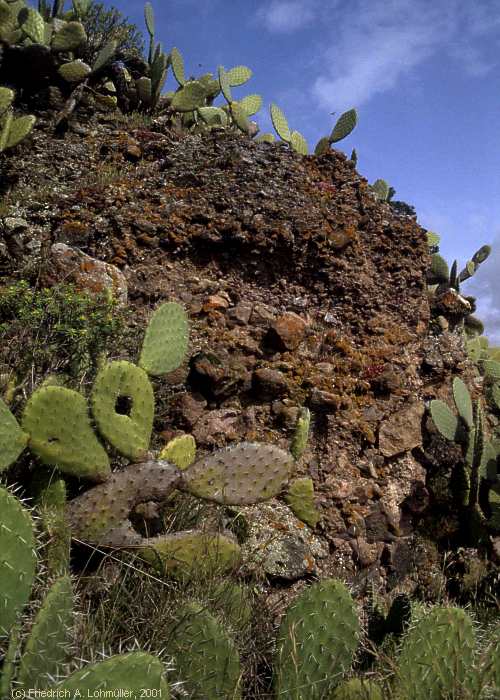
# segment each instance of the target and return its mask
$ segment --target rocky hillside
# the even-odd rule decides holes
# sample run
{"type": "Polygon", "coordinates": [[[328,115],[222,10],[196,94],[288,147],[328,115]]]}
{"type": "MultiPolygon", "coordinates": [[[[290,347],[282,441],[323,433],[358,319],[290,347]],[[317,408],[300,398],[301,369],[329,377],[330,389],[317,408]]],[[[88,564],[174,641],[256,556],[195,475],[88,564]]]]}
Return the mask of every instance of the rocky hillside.
{"type": "MultiPolygon", "coordinates": [[[[129,334],[108,351],[109,359],[133,359],[150,314],[163,301],[178,301],[187,309],[190,325],[189,357],[181,369],[155,382],[156,406],[153,450],[182,433],[194,436],[200,455],[239,441],[272,443],[287,448],[302,406],[309,407],[312,418],[308,445],[293,476],[312,478],[314,493],[308,518],[286,494],[260,505],[238,508],[246,534],[240,539],[248,554],[246,568],[267,576],[271,594],[273,583],[294,582],[314,575],[346,579],[361,595],[370,581],[382,590],[424,591],[430,599],[444,584],[440,552],[467,542],[448,483],[461,450],[437,434],[426,412],[426,401],[438,397],[450,402],[451,377],[462,374],[472,391],[481,383],[466,356],[462,333],[432,324],[426,282],[430,259],[426,233],[411,216],[400,215],[377,197],[344,154],[334,150],[322,156],[302,156],[282,144],[256,143],[239,133],[216,131],[200,136],[174,130],[161,117],[141,124],[115,113],[80,112],[65,134],[54,134],[49,112],[40,115],[31,137],[2,157],[4,193],[0,258],[3,290],[22,278],[42,288],[68,282],[93,294],[107,290],[128,314],[129,334]]],[[[45,377],[33,370],[12,401],[15,414],[45,377]]],[[[160,531],[162,511],[140,508],[139,528],[160,531]]],[[[494,560],[481,564],[480,580],[499,558],[499,537],[489,537],[481,551],[494,560]]],[[[13,371],[12,345],[4,342],[0,351],[0,372],[13,371]]],[[[67,380],[68,386],[88,390],[96,368],[67,380]]],[[[299,490],[298,502],[306,503],[308,494],[299,490]]]]}

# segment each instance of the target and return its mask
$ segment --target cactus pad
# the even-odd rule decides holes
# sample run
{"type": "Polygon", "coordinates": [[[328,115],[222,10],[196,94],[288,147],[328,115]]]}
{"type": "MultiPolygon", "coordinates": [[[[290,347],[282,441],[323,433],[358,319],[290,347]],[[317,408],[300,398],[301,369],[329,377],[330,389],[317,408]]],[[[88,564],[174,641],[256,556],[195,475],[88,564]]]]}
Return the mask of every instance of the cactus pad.
{"type": "Polygon", "coordinates": [[[144,540],[140,556],[167,575],[185,581],[194,576],[198,579],[202,576],[212,575],[216,572],[224,572],[234,568],[239,562],[241,553],[240,548],[234,537],[228,534],[206,533],[199,531],[183,531],[144,540]]]}
{"type": "Polygon", "coordinates": [[[152,84],[151,79],[145,76],[142,76],[135,81],[137,92],[139,99],[146,104],[150,104],[152,99],[152,84]]]}
{"type": "Polygon", "coordinates": [[[44,44],[45,28],[45,24],[43,18],[38,11],[33,8],[30,7],[22,9],[18,16],[18,20],[24,33],[36,44],[44,44]]]}
{"type": "Polygon", "coordinates": [[[306,449],[309,436],[310,424],[311,415],[309,409],[303,406],[300,410],[292,441],[291,440],[290,451],[295,460],[298,460],[306,449]]]}
{"type": "Polygon", "coordinates": [[[226,72],[227,79],[231,87],[239,86],[247,82],[252,77],[253,73],[251,69],[245,66],[241,65],[233,68],[226,72]]]}
{"type": "Polygon", "coordinates": [[[303,136],[297,131],[292,131],[290,139],[290,143],[294,151],[302,155],[308,155],[309,149],[308,151],[308,146],[307,142],[303,136]]]}
{"type": "Polygon", "coordinates": [[[101,69],[105,64],[109,62],[114,55],[117,48],[117,44],[116,40],[112,40],[107,43],[104,46],[99,52],[93,64],[92,69],[94,73],[101,69]]]}
{"type": "Polygon", "coordinates": [[[67,506],[67,514],[74,536],[90,542],[114,545],[107,533],[122,528],[123,540],[117,546],[135,545],[142,542],[142,538],[131,527],[128,518],[131,511],[138,503],[163,500],[177,487],[180,480],[180,472],[172,464],[160,461],[130,465],[121,471],[113,473],[108,481],[93,488],[69,502],[67,506]]]}
{"type": "Polygon", "coordinates": [[[274,143],[276,140],[274,135],[270,133],[264,133],[257,136],[254,140],[254,142],[259,143],[274,143]]]}
{"type": "Polygon", "coordinates": [[[385,700],[381,689],[377,684],[370,681],[365,681],[357,678],[353,678],[341,684],[335,691],[332,697],[332,700],[385,700]]]}
{"type": "Polygon", "coordinates": [[[170,58],[173,74],[179,85],[182,86],[186,83],[185,73],[184,62],[182,55],[176,47],[173,47],[170,53],[170,58]]]}
{"type": "Polygon", "coordinates": [[[381,179],[377,179],[371,187],[372,190],[378,199],[382,201],[386,201],[388,197],[389,191],[389,185],[385,180],[381,179]]]}
{"type": "Polygon", "coordinates": [[[196,454],[196,443],[194,437],[186,434],[172,439],[161,451],[158,456],[159,459],[167,461],[175,465],[179,469],[184,470],[194,462],[196,454]]]}
{"type": "Polygon", "coordinates": [[[92,391],[91,399],[92,411],[100,432],[120,453],[134,460],[143,458],[149,447],[154,415],[154,398],[153,389],[145,371],[133,364],[126,361],[114,361],[104,366],[97,375],[92,391]],[[120,413],[119,400],[131,402],[126,413],[120,413]]]}
{"type": "Polygon", "coordinates": [[[296,480],[291,484],[287,494],[285,496],[285,500],[297,518],[314,528],[320,519],[320,515],[315,506],[314,501],[314,487],[312,479],[308,478],[302,478],[296,480]]]}
{"type": "Polygon", "coordinates": [[[12,89],[2,86],[0,89],[0,116],[5,113],[7,109],[11,106],[14,100],[14,92],[12,89]]]}
{"type": "Polygon", "coordinates": [[[204,105],[205,95],[205,90],[202,84],[196,81],[190,81],[185,83],[181,90],[176,92],[170,103],[172,109],[179,112],[190,112],[199,107],[204,105]]]}
{"type": "Polygon", "coordinates": [[[224,69],[223,66],[218,66],[218,77],[220,89],[224,97],[229,104],[233,101],[230,82],[224,69]]]}
{"type": "Polygon", "coordinates": [[[473,408],[470,394],[466,385],[460,378],[455,377],[453,381],[453,393],[454,399],[459,415],[464,421],[468,429],[472,429],[474,424],[473,419],[473,408]]]}
{"type": "Polygon", "coordinates": [[[36,119],[33,115],[25,115],[20,117],[11,119],[9,125],[7,138],[3,144],[1,150],[14,147],[22,141],[31,131],[35,123],[36,119]]]}
{"type": "Polygon", "coordinates": [[[0,455],[0,473],[16,461],[27,445],[28,439],[28,435],[22,431],[16,419],[2,399],[0,397],[0,444],[1,448],[0,455]]]}
{"type": "Polygon", "coordinates": [[[73,51],[86,41],[87,37],[83,25],[77,21],[69,21],[64,24],[59,31],[53,34],[51,45],[52,50],[62,52],[73,51]]]}
{"type": "Polygon", "coordinates": [[[290,142],[291,138],[291,135],[287,120],[283,112],[277,105],[273,103],[270,107],[271,120],[276,131],[278,135],[283,141],[290,142]]]}
{"type": "Polygon", "coordinates": [[[142,652],[132,652],[127,654],[114,656],[99,663],[88,666],[73,674],[56,687],[59,692],[68,691],[67,697],[75,697],[76,690],[84,697],[90,697],[96,690],[103,691],[118,691],[129,691],[130,695],[121,697],[139,698],[144,688],[157,693],[150,696],[169,700],[170,694],[163,678],[163,668],[161,662],[152,655],[142,652]]]}
{"type": "Polygon", "coordinates": [[[262,105],[262,97],[257,94],[252,94],[246,96],[239,101],[240,106],[245,112],[248,117],[255,114],[261,109],[262,105]]]}
{"type": "Polygon", "coordinates": [[[155,35],[155,28],[153,8],[150,2],[146,2],[144,9],[144,14],[146,26],[148,32],[151,37],[155,35]]]}
{"type": "Polygon", "coordinates": [[[330,143],[334,143],[339,141],[348,136],[354,129],[357,123],[357,113],[355,109],[351,109],[342,114],[337,121],[330,135],[329,140],[330,143]]]}
{"type": "Polygon", "coordinates": [[[192,494],[217,503],[240,505],[257,503],[271,498],[277,494],[288,479],[294,465],[291,454],[273,445],[261,443],[248,443],[244,442],[218,451],[191,465],[183,474],[184,482],[180,488],[192,494]]]}
{"type": "Polygon", "coordinates": [[[80,59],[77,59],[59,66],[58,73],[68,82],[78,82],[83,80],[89,76],[91,72],[91,68],[84,62],[80,59]]]}
{"type": "Polygon", "coordinates": [[[53,684],[51,678],[56,675],[61,665],[65,662],[70,641],[70,634],[73,617],[73,593],[70,578],[64,575],[53,583],[44,600],[35,618],[21,661],[18,676],[20,683],[28,688],[46,688],[53,684]]]}
{"type": "Polygon", "coordinates": [[[460,608],[434,608],[410,630],[405,638],[399,661],[397,687],[401,694],[414,700],[439,700],[448,692],[454,695],[469,688],[471,667],[473,663],[475,636],[471,618],[460,608]]]}
{"type": "Polygon", "coordinates": [[[204,700],[208,698],[236,698],[240,674],[239,656],[233,641],[212,614],[195,602],[182,607],[177,616],[178,622],[172,639],[167,649],[174,661],[175,669],[175,679],[182,682],[191,700],[204,700]]]}
{"type": "Polygon", "coordinates": [[[430,404],[430,410],[431,416],[439,432],[447,439],[451,441],[455,441],[459,433],[459,419],[451,410],[446,403],[440,400],[433,400],[430,404]]]}
{"type": "Polygon", "coordinates": [[[312,700],[329,696],[340,680],[343,673],[350,669],[360,634],[360,630],[356,607],[347,588],[340,581],[327,579],[313,585],[300,595],[287,611],[280,626],[275,680],[277,696],[300,700],[304,697],[302,689],[308,688],[307,698],[312,700]]]}
{"type": "Polygon", "coordinates": [[[240,130],[246,134],[250,133],[249,132],[250,126],[247,115],[244,109],[237,103],[233,102],[230,107],[231,111],[231,115],[235,124],[240,130]]]}
{"type": "Polygon", "coordinates": [[[171,302],[162,305],[154,312],[146,330],[145,336],[140,357],[139,364],[148,374],[155,376],[166,374],[178,368],[183,362],[188,349],[189,333],[188,317],[181,305],[171,302]]]}
{"type": "Polygon", "coordinates": [[[322,137],[316,145],[314,153],[317,157],[331,152],[330,141],[328,137],[322,137]]]}
{"type": "Polygon", "coordinates": [[[108,457],[104,449],[97,439],[91,427],[86,400],[80,393],[58,386],[47,386],[36,391],[26,405],[23,416],[23,428],[29,435],[29,447],[44,463],[55,466],[67,474],[96,481],[103,481],[110,475],[110,467],[108,457]]]}
{"type": "Polygon", "coordinates": [[[21,504],[19,500],[4,488],[0,486],[0,635],[8,634],[10,628],[14,624],[19,613],[29,599],[35,572],[36,556],[34,551],[35,543],[33,522],[30,514],[21,504]]]}

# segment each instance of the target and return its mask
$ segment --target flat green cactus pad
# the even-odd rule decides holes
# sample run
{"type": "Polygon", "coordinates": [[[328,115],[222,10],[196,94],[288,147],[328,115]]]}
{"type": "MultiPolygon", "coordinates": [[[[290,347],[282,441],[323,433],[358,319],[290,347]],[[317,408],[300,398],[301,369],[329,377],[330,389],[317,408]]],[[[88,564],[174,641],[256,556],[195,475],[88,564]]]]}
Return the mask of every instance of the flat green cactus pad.
{"type": "Polygon", "coordinates": [[[175,93],[170,105],[173,110],[180,112],[190,112],[204,105],[205,95],[205,90],[202,84],[196,81],[184,82],[182,89],[175,93]]]}
{"type": "Polygon", "coordinates": [[[355,127],[357,123],[357,113],[355,109],[352,109],[345,112],[339,117],[329,138],[330,143],[338,142],[349,135],[355,127]]]}
{"type": "Polygon", "coordinates": [[[455,441],[459,433],[459,419],[451,410],[446,403],[440,400],[433,400],[430,404],[430,410],[431,416],[439,432],[447,439],[451,441],[455,441]]]}
{"type": "Polygon", "coordinates": [[[273,103],[270,107],[270,112],[272,123],[278,135],[283,141],[290,142],[291,138],[291,135],[287,120],[283,112],[277,105],[273,103]]]}
{"type": "Polygon", "coordinates": [[[101,69],[105,64],[109,62],[114,55],[116,51],[117,47],[117,41],[113,39],[105,44],[105,46],[101,49],[96,58],[92,67],[94,73],[101,69]]]}
{"type": "Polygon", "coordinates": [[[237,103],[233,102],[231,105],[231,114],[234,122],[240,130],[247,134],[249,133],[250,126],[247,115],[244,109],[237,103]]]}
{"type": "Polygon", "coordinates": [[[52,686],[52,678],[56,676],[62,665],[66,660],[71,639],[71,629],[73,618],[73,594],[70,577],[64,575],[53,583],[42,604],[35,618],[19,667],[18,680],[24,687],[41,689],[52,686]]]}
{"type": "Polygon", "coordinates": [[[460,695],[462,691],[470,690],[471,672],[474,657],[475,635],[472,621],[463,609],[456,608],[434,608],[407,633],[399,658],[397,684],[397,689],[402,696],[418,700],[440,700],[446,692],[460,695]]]}
{"type": "Polygon", "coordinates": [[[330,696],[343,675],[351,666],[360,635],[360,630],[356,606],[346,586],[339,581],[326,579],[306,589],[288,609],[282,621],[278,637],[277,660],[275,667],[275,688],[278,696],[299,700],[303,697],[301,689],[308,688],[308,699],[314,700],[330,696]]]}
{"type": "Polygon", "coordinates": [[[209,698],[232,698],[239,697],[237,691],[240,675],[239,655],[234,642],[213,615],[197,603],[191,603],[178,610],[176,632],[168,646],[167,651],[173,657],[175,670],[172,675],[175,680],[181,682],[191,700],[205,700],[209,698]]]}
{"type": "Polygon", "coordinates": [[[92,411],[100,432],[120,453],[134,460],[143,458],[148,450],[154,417],[154,395],[152,386],[145,371],[133,364],[126,361],[115,361],[106,365],[99,371],[92,390],[91,401],[92,411]],[[119,405],[120,400],[130,404],[121,410],[119,405]]]}
{"type": "Polygon", "coordinates": [[[23,116],[12,119],[9,126],[8,135],[2,150],[13,147],[20,143],[31,131],[35,123],[36,119],[33,115],[23,115],[23,116]]]}
{"type": "Polygon", "coordinates": [[[290,142],[294,151],[302,155],[308,155],[309,150],[307,142],[303,136],[297,131],[292,131],[291,136],[290,142]]]}
{"type": "Polygon", "coordinates": [[[58,69],[59,74],[68,82],[78,82],[83,80],[89,76],[91,72],[91,68],[84,62],[80,58],[62,65],[58,69]]]}
{"type": "Polygon", "coordinates": [[[231,87],[239,86],[245,83],[252,77],[253,73],[251,69],[245,66],[240,65],[232,68],[226,72],[227,79],[231,87]]]}
{"type": "Polygon", "coordinates": [[[147,689],[153,693],[150,697],[156,697],[162,700],[169,700],[170,696],[168,688],[163,678],[163,667],[158,658],[143,652],[133,652],[126,654],[114,656],[99,663],[87,666],[72,675],[56,687],[58,691],[68,691],[68,697],[74,697],[77,690],[83,697],[88,697],[97,690],[102,691],[128,691],[131,693],[127,697],[140,698],[142,690],[147,689]]]}
{"type": "Polygon", "coordinates": [[[155,311],[146,330],[145,336],[140,357],[139,364],[147,373],[153,376],[160,376],[168,373],[178,368],[183,362],[187,352],[189,339],[189,327],[187,314],[180,304],[173,302],[162,305],[155,311]]]}
{"type": "Polygon", "coordinates": [[[104,481],[111,473],[108,456],[96,437],[91,425],[86,399],[77,392],[60,386],[46,386],[34,392],[25,407],[22,422],[23,428],[29,435],[29,448],[46,464],[55,466],[65,473],[94,481],[104,481]]]}
{"type": "Polygon", "coordinates": [[[341,684],[335,691],[332,697],[332,700],[384,700],[384,696],[381,689],[377,684],[370,681],[353,678],[341,684]]]}
{"type": "Polygon", "coordinates": [[[292,440],[290,446],[290,451],[295,460],[300,459],[307,446],[309,436],[311,416],[309,409],[303,406],[300,410],[292,440]]]}
{"type": "Polygon", "coordinates": [[[150,104],[152,97],[152,83],[150,78],[143,76],[135,81],[137,92],[139,99],[146,104],[150,104]]]}
{"type": "Polygon", "coordinates": [[[244,110],[247,116],[251,116],[257,113],[261,109],[262,105],[262,97],[257,94],[250,94],[241,99],[239,102],[240,107],[244,110]]]}
{"type": "Polygon", "coordinates": [[[173,74],[179,85],[183,86],[186,81],[185,74],[184,61],[182,56],[179,50],[175,47],[173,47],[170,53],[170,57],[173,74]]]}
{"type": "Polygon", "coordinates": [[[36,562],[35,547],[34,526],[30,513],[25,509],[17,498],[6,489],[0,486],[0,635],[8,634],[18,615],[29,599],[34,578],[36,562]]]}
{"type": "Polygon", "coordinates": [[[23,9],[19,14],[18,19],[24,33],[36,44],[43,44],[45,32],[45,24],[42,16],[33,8],[29,7],[23,9]]]}
{"type": "Polygon", "coordinates": [[[206,533],[198,531],[185,531],[177,533],[151,538],[144,542],[144,547],[141,552],[141,556],[147,561],[171,577],[184,580],[188,580],[194,576],[196,578],[216,572],[221,573],[232,569],[239,563],[241,554],[239,545],[233,537],[228,534],[212,533],[206,533]]]}
{"type": "Polygon", "coordinates": [[[184,483],[181,488],[196,496],[219,503],[240,505],[256,503],[269,499],[278,494],[294,468],[294,461],[291,454],[271,444],[244,442],[218,451],[193,464],[183,473],[184,483]]]}
{"type": "Polygon", "coordinates": [[[233,101],[231,89],[231,85],[226,72],[223,66],[218,66],[218,77],[220,89],[224,97],[229,104],[233,101]]]}
{"type": "MultiPolygon", "coordinates": [[[[5,112],[12,104],[14,100],[14,92],[12,89],[2,86],[0,89],[0,116],[5,113],[5,112]]],[[[1,19],[1,13],[0,15],[0,21],[1,19]]]]}
{"type": "Polygon", "coordinates": [[[2,399],[0,399],[0,473],[13,464],[18,458],[25,448],[28,442],[28,435],[22,431],[16,419],[2,399]]]}
{"type": "Polygon", "coordinates": [[[453,381],[453,394],[455,403],[460,416],[464,421],[469,430],[473,428],[473,409],[471,397],[467,387],[463,381],[456,376],[453,381]]]}
{"type": "Polygon", "coordinates": [[[193,436],[187,434],[172,439],[168,443],[160,452],[158,456],[159,460],[164,460],[176,465],[179,469],[184,470],[194,462],[196,454],[196,442],[193,436]]]}
{"type": "Polygon", "coordinates": [[[317,157],[331,152],[330,141],[328,137],[322,137],[316,145],[314,153],[317,157]]]}
{"type": "Polygon", "coordinates": [[[320,518],[320,515],[315,506],[314,501],[314,487],[312,479],[307,478],[296,479],[291,485],[285,497],[286,501],[297,518],[298,518],[312,527],[316,526],[320,518]]]}
{"type": "Polygon", "coordinates": [[[61,29],[53,34],[51,45],[52,51],[73,51],[86,41],[87,37],[83,25],[77,21],[69,21],[64,24],[61,29]]]}

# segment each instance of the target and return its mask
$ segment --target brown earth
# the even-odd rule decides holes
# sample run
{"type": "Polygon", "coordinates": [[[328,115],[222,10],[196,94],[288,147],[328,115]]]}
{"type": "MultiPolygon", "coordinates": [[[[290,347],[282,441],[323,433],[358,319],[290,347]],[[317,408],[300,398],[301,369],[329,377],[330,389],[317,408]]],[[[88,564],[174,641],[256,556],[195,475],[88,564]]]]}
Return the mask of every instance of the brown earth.
{"type": "Polygon", "coordinates": [[[469,371],[459,335],[431,332],[424,274],[430,262],[425,232],[412,217],[397,215],[388,204],[378,201],[346,156],[337,150],[320,158],[299,156],[283,145],[257,144],[238,134],[182,135],[166,129],[158,119],[150,129],[130,129],[116,117],[103,115],[76,123],[64,138],[55,138],[42,117],[32,137],[3,160],[11,179],[17,179],[17,192],[26,193],[7,215],[25,220],[23,225],[4,225],[0,267],[6,281],[36,273],[44,284],[73,278],[95,290],[94,262],[85,258],[77,277],[73,266],[57,263],[54,244],[64,244],[116,267],[124,276],[139,337],[152,309],[164,300],[179,300],[188,311],[191,325],[190,359],[182,371],[155,386],[158,398],[155,447],[182,431],[194,434],[200,452],[241,440],[264,441],[287,447],[301,405],[311,408],[313,423],[310,443],[298,466],[298,475],[312,477],[321,520],[313,532],[276,501],[247,513],[250,524],[260,518],[281,534],[281,560],[262,564],[269,577],[291,581],[312,574],[338,576],[360,586],[370,579],[383,588],[412,590],[440,577],[440,561],[430,539],[452,541],[458,527],[448,501],[440,501],[429,484],[439,462],[450,453],[449,443],[423,432],[425,399],[447,396],[451,375],[469,371]],[[414,532],[423,521],[429,538],[414,532]],[[426,514],[433,512],[434,531],[426,514]]]}

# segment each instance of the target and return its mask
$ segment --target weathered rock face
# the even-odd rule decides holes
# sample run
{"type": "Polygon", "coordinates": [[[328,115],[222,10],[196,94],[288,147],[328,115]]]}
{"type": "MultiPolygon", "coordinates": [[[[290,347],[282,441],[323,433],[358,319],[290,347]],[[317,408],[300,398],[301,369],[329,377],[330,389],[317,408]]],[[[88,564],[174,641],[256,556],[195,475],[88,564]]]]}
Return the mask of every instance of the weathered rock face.
{"type": "MultiPolygon", "coordinates": [[[[192,355],[185,385],[171,384],[159,392],[157,428],[162,437],[183,429],[194,433],[202,451],[238,440],[258,440],[287,445],[299,405],[310,406],[313,416],[310,443],[297,468],[297,475],[312,477],[321,520],[314,533],[322,554],[305,566],[305,539],[292,543],[294,529],[285,525],[277,507],[273,524],[270,506],[266,506],[266,527],[275,529],[278,552],[300,552],[293,564],[266,560],[267,574],[292,578],[312,572],[360,581],[373,577],[391,588],[412,576],[411,553],[415,527],[429,505],[426,476],[422,430],[425,403],[463,359],[461,348],[452,368],[445,353],[430,337],[425,275],[429,262],[425,231],[411,218],[395,214],[388,204],[379,202],[342,152],[319,157],[301,157],[281,145],[256,144],[236,134],[180,137],[170,132],[134,130],[137,158],[130,159],[130,135],[112,123],[106,127],[93,123],[60,141],[36,131],[30,153],[24,150],[19,179],[26,184],[30,159],[38,165],[30,173],[35,192],[40,169],[57,191],[49,210],[31,209],[28,201],[18,214],[27,220],[42,245],[41,273],[49,273],[43,253],[63,244],[122,270],[138,323],[162,300],[178,300],[185,305],[191,318],[192,355]],[[99,180],[99,171],[112,165],[114,175],[99,180]]],[[[25,263],[18,257],[5,264],[12,276],[25,263]]]]}

